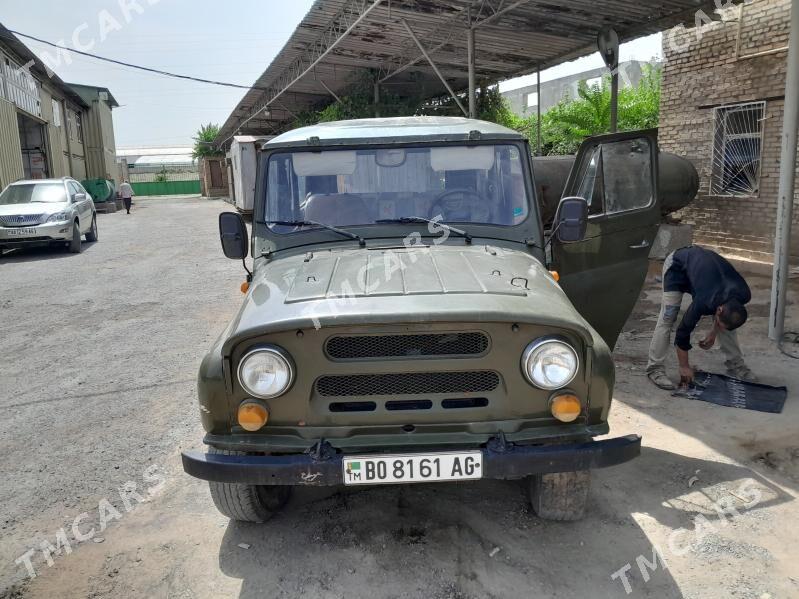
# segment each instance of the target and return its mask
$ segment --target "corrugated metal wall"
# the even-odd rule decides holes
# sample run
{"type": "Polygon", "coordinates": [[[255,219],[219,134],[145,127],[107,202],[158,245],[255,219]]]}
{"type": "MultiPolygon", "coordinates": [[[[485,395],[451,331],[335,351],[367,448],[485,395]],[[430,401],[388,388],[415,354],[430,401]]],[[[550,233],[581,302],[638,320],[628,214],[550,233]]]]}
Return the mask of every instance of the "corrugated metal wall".
{"type": "Polygon", "coordinates": [[[0,187],[4,187],[10,183],[23,177],[24,173],[21,152],[17,114],[15,106],[0,97],[0,187]]]}
{"type": "Polygon", "coordinates": [[[86,154],[86,164],[87,178],[96,178],[113,179],[117,178],[116,155],[113,132],[113,125],[111,109],[105,101],[99,100],[93,100],[88,111],[84,112],[84,138],[86,154]]]}
{"type": "Polygon", "coordinates": [[[105,159],[103,153],[102,127],[100,115],[100,109],[97,101],[93,101],[89,109],[83,113],[84,117],[83,125],[84,145],[86,156],[86,175],[88,179],[97,178],[106,178],[106,172],[105,159]]]}
{"type": "Polygon", "coordinates": [[[51,94],[43,88],[40,93],[41,99],[41,107],[42,117],[47,123],[46,127],[48,140],[48,156],[50,167],[50,176],[55,178],[70,175],[67,165],[65,167],[64,152],[60,128],[55,126],[53,122],[54,120],[51,94]]]}

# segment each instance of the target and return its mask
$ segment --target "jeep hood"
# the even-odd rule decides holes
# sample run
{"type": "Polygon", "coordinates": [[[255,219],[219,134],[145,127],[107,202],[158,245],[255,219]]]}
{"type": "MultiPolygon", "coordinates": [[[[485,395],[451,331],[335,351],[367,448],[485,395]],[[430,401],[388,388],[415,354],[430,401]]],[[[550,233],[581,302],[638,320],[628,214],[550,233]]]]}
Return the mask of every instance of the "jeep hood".
{"type": "Polygon", "coordinates": [[[243,339],[272,332],[303,328],[379,324],[437,322],[515,322],[546,325],[574,331],[593,346],[593,332],[545,267],[529,253],[489,246],[442,246],[437,247],[322,250],[278,258],[260,265],[241,309],[227,331],[224,352],[243,339]]]}

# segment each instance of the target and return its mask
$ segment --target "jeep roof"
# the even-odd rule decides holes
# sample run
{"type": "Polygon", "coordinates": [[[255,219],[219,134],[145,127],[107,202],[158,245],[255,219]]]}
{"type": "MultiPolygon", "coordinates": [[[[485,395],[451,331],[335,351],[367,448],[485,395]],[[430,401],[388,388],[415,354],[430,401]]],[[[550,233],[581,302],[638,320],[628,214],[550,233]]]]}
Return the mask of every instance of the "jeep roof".
{"type": "Polygon", "coordinates": [[[288,131],[261,145],[262,149],[293,147],[349,145],[426,142],[455,142],[484,140],[525,140],[521,134],[513,130],[494,123],[460,117],[447,117],[417,116],[410,117],[376,118],[321,123],[288,131]]]}

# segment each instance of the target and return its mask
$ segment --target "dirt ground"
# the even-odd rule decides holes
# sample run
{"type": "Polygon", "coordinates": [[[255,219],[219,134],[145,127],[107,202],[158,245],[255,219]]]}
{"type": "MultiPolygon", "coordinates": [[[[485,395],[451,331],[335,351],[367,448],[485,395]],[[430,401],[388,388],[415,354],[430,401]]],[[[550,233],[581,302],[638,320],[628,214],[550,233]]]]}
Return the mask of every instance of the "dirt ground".
{"type": "MultiPolygon", "coordinates": [[[[233,524],[216,512],[205,484],[182,474],[179,451],[203,445],[193,388],[199,360],[240,304],[241,266],[222,257],[216,232],[216,216],[227,203],[196,199],[138,201],[132,214],[99,215],[100,240],[78,255],[36,249],[0,258],[0,315],[4,339],[0,347],[0,454],[0,586],[3,597],[308,597],[335,598],[696,597],[776,598],[799,597],[799,544],[797,538],[799,467],[799,363],[779,353],[765,338],[769,278],[749,274],[754,293],[751,319],[740,334],[750,365],[768,383],[788,385],[789,398],[782,415],[773,415],[674,398],[650,385],[644,375],[646,349],[659,302],[656,265],[618,346],[616,399],[610,419],[612,435],[641,433],[644,446],[641,457],[621,466],[595,472],[587,517],[578,523],[546,523],[530,512],[521,483],[492,481],[342,490],[299,489],[285,510],[266,525],[233,524]],[[56,545],[60,535],[70,543],[46,562],[41,543],[56,545]],[[35,579],[15,560],[29,551],[35,579]],[[76,543],[73,527],[85,541],[76,543]]],[[[716,372],[723,370],[721,353],[694,351],[695,364],[716,372]]],[[[792,327],[799,331],[799,308],[789,306],[792,327]]]]}

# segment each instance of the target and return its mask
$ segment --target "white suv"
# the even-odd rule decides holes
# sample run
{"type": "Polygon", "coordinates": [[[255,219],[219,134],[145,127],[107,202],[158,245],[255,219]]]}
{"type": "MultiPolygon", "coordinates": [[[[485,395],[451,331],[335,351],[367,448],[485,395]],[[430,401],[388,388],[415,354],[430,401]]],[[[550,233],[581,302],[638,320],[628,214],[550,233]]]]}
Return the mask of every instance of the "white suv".
{"type": "Polygon", "coordinates": [[[65,244],[71,253],[81,252],[81,237],[85,234],[86,240],[92,242],[98,240],[95,205],[91,197],[77,180],[70,178],[59,179],[21,180],[7,186],[0,194],[0,250],[10,248],[38,245],[65,244]]]}

